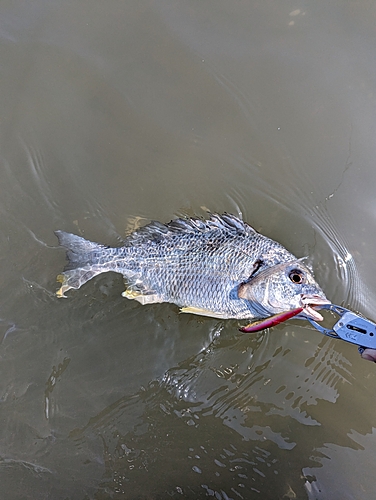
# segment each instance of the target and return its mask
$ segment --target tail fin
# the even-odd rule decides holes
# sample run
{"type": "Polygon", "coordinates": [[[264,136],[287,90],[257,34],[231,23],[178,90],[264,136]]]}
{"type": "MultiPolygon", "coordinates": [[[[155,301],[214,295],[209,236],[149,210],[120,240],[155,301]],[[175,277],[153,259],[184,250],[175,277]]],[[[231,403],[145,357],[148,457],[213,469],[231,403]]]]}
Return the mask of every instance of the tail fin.
{"type": "Polygon", "coordinates": [[[55,293],[59,298],[66,297],[64,293],[70,289],[79,289],[85,283],[97,275],[107,270],[101,264],[101,260],[106,250],[105,246],[89,241],[79,236],[61,231],[55,231],[59,244],[67,249],[67,255],[68,263],[63,272],[57,276],[57,281],[61,283],[61,288],[55,293]]]}

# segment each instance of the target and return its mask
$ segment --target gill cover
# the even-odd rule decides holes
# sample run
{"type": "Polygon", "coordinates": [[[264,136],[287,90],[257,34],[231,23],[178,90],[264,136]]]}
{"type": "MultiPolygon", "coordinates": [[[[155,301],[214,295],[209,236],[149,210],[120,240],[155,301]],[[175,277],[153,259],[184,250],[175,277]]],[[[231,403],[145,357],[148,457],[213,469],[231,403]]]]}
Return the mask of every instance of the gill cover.
{"type": "Polygon", "coordinates": [[[238,289],[238,297],[247,300],[256,311],[261,315],[265,317],[269,315],[291,310],[307,305],[307,298],[312,297],[312,305],[317,301],[323,302],[327,300],[323,292],[316,282],[309,268],[302,263],[301,259],[275,265],[262,270],[252,277],[246,282],[241,284],[238,289]],[[302,302],[302,296],[305,296],[305,303],[302,302]]]}

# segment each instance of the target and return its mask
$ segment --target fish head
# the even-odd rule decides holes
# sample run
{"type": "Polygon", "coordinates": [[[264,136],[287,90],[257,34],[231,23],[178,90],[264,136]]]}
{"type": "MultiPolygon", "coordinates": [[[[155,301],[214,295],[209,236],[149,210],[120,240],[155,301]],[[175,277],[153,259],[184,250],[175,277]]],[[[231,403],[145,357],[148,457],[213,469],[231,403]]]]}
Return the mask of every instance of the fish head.
{"type": "Polygon", "coordinates": [[[315,280],[311,271],[308,267],[303,264],[301,260],[296,260],[271,266],[259,272],[247,282],[241,284],[238,289],[238,297],[248,301],[251,309],[257,318],[265,318],[269,316],[303,307],[303,311],[295,318],[306,319],[310,318],[320,322],[323,318],[316,309],[323,305],[331,303],[315,280]]]}

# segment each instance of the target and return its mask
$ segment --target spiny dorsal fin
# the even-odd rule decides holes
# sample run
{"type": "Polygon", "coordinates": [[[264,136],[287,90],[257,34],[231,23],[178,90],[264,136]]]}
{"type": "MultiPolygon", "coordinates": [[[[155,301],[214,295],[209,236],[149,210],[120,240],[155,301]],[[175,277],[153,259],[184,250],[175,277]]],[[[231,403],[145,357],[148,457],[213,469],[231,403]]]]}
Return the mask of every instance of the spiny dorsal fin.
{"type": "Polygon", "coordinates": [[[164,224],[154,221],[130,234],[126,239],[126,244],[135,244],[150,241],[159,241],[166,237],[175,235],[179,233],[203,233],[217,231],[217,230],[236,235],[242,234],[243,235],[256,232],[252,227],[240,219],[230,214],[225,213],[221,215],[217,214],[210,214],[210,218],[206,220],[199,218],[178,218],[173,220],[168,223],[164,224]]]}

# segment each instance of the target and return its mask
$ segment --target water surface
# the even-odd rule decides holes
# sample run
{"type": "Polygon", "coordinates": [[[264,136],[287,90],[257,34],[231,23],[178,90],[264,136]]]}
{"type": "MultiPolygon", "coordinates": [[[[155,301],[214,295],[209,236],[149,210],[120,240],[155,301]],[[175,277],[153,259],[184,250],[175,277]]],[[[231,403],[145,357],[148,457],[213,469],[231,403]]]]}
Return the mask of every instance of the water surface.
{"type": "Polygon", "coordinates": [[[376,451],[375,420],[375,367],[360,359],[355,347],[323,337],[303,322],[293,321],[251,336],[238,333],[238,323],[180,314],[175,306],[167,304],[143,306],[120,297],[124,287],[121,277],[112,273],[98,277],[64,300],[57,299],[55,278],[66,262],[52,231],[59,229],[71,231],[101,243],[117,245],[127,232],[153,219],[167,221],[178,215],[205,215],[206,210],[235,213],[300,257],[308,255],[319,283],[333,302],[345,304],[375,320],[375,244],[376,124],[375,5],[371,2],[206,1],[72,2],[36,0],[4,4],[0,8],[0,256],[0,346],[1,378],[0,477],[4,499],[130,499],[201,498],[369,499],[374,489],[373,460],[376,451]]]}

